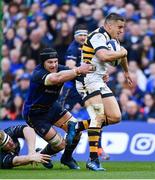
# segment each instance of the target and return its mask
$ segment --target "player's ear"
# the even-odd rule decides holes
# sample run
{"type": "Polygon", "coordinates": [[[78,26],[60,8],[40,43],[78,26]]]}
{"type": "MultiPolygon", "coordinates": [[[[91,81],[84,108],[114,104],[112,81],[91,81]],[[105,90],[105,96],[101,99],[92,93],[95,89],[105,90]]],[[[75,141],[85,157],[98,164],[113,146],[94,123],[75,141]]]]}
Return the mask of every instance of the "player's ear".
{"type": "Polygon", "coordinates": [[[108,28],[111,29],[111,22],[109,22],[111,21],[107,22],[108,28]]]}

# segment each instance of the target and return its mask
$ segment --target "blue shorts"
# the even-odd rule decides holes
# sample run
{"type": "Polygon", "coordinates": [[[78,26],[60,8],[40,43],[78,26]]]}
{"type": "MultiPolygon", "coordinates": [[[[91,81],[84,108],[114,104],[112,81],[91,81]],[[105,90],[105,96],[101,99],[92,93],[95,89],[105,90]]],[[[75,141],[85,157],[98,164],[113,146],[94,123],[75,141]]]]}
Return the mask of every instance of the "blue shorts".
{"type": "Polygon", "coordinates": [[[34,111],[30,111],[30,112],[25,118],[28,125],[33,128],[38,135],[42,137],[43,137],[47,134],[53,124],[54,125],[65,113],[66,115],[67,110],[63,109],[59,104],[60,103],[55,102],[50,108],[47,112],[39,111],[39,109],[34,111]]]}

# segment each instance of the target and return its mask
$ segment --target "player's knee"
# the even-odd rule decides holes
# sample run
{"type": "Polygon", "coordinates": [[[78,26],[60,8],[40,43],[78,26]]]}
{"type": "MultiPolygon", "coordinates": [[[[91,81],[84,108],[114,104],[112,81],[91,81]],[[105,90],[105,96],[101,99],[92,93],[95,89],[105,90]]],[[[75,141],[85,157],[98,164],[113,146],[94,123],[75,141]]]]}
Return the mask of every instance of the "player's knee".
{"type": "Polygon", "coordinates": [[[65,148],[65,141],[62,136],[57,133],[56,133],[54,137],[53,137],[47,142],[51,144],[52,149],[56,151],[60,151],[65,148]]]}
{"type": "Polygon", "coordinates": [[[115,123],[119,123],[121,120],[121,113],[119,112],[117,113],[116,113],[114,117],[115,123]]]}
{"type": "Polygon", "coordinates": [[[107,117],[103,114],[100,114],[100,115],[96,117],[97,125],[98,128],[101,128],[103,123],[105,122],[106,118],[107,117]]]}
{"type": "Polygon", "coordinates": [[[121,116],[118,116],[114,117],[114,123],[119,123],[121,120],[121,116]]]}
{"type": "Polygon", "coordinates": [[[105,123],[105,115],[104,114],[102,115],[98,116],[100,115],[96,116],[93,120],[93,118],[91,119],[89,127],[94,127],[101,128],[103,123],[104,121],[105,123]]]}
{"type": "Polygon", "coordinates": [[[72,116],[60,127],[66,132],[68,131],[68,124],[71,120],[71,122],[76,122],[74,123],[78,122],[78,120],[72,116]]]}
{"type": "Polygon", "coordinates": [[[101,128],[102,125],[105,120],[104,109],[103,104],[95,104],[93,105],[92,105],[88,107],[87,106],[87,110],[91,118],[90,127],[96,127],[101,128]]]}
{"type": "Polygon", "coordinates": [[[66,141],[63,139],[62,143],[59,145],[59,149],[60,151],[64,149],[66,145],[66,141]]]}
{"type": "Polygon", "coordinates": [[[108,120],[109,124],[115,124],[120,122],[121,120],[121,113],[117,113],[117,114],[112,115],[114,116],[108,117],[108,120]]]}

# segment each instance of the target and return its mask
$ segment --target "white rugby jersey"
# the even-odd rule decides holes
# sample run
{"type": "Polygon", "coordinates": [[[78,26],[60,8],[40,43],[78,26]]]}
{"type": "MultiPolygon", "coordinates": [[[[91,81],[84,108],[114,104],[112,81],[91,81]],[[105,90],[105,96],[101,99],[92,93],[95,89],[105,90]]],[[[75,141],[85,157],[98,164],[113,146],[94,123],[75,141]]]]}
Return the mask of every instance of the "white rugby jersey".
{"type": "Polygon", "coordinates": [[[102,62],[95,56],[96,51],[100,49],[108,49],[108,47],[107,43],[111,38],[109,34],[105,31],[103,27],[101,27],[97,29],[90,34],[89,33],[88,37],[85,42],[82,48],[82,61],[86,63],[90,63],[94,65],[96,67],[96,71],[94,72],[93,73],[97,74],[95,75],[99,75],[103,76],[106,73],[108,65],[108,63],[102,62]]]}

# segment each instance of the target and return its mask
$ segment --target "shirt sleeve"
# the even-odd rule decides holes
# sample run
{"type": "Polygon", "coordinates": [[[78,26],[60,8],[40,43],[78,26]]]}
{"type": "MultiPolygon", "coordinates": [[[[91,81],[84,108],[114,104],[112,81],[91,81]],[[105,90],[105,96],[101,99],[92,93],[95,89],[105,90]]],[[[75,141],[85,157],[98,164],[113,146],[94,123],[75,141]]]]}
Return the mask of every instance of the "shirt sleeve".
{"type": "Polygon", "coordinates": [[[23,138],[24,138],[24,135],[23,130],[26,126],[27,128],[27,125],[17,125],[19,126],[14,126],[10,127],[7,129],[5,129],[5,131],[10,137],[23,138]]]}
{"type": "Polygon", "coordinates": [[[7,154],[1,154],[0,152],[0,169],[9,169],[13,168],[13,158],[17,155],[7,154]]]}
{"type": "Polygon", "coordinates": [[[72,60],[76,62],[77,58],[77,53],[75,49],[76,48],[69,48],[67,51],[65,59],[67,60],[65,61],[69,60],[72,60]]]}
{"type": "Polygon", "coordinates": [[[40,84],[44,84],[44,82],[46,78],[46,77],[49,73],[49,72],[42,70],[38,70],[40,71],[37,71],[33,74],[32,79],[32,81],[36,82],[40,84]]]}
{"type": "Polygon", "coordinates": [[[105,36],[104,35],[100,33],[97,33],[95,34],[91,37],[90,42],[95,51],[95,52],[100,49],[108,49],[107,45],[107,41],[105,36]]]}

